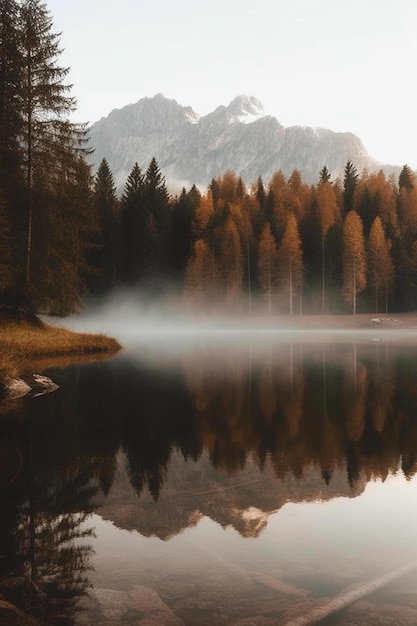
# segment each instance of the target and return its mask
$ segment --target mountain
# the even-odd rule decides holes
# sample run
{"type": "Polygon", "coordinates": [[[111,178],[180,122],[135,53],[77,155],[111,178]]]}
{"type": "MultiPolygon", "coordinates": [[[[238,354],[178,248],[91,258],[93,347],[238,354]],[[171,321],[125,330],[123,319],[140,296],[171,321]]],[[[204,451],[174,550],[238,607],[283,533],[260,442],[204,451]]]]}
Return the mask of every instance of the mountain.
{"type": "Polygon", "coordinates": [[[96,169],[104,157],[108,161],[118,188],[122,188],[136,160],[142,169],[146,169],[151,159],[156,158],[170,189],[177,190],[195,184],[204,189],[213,178],[230,169],[236,172],[250,186],[260,175],[266,183],[279,168],[288,177],[296,168],[301,171],[303,179],[309,183],[316,183],[321,169],[325,164],[334,179],[343,175],[343,169],[349,159],[360,173],[364,167],[371,171],[382,169],[388,173],[399,173],[401,168],[393,166],[384,166],[369,155],[359,138],[351,133],[338,133],[327,129],[299,126],[283,127],[275,117],[266,114],[262,105],[256,98],[248,96],[238,96],[227,106],[220,106],[206,116],[200,116],[190,107],[183,107],[174,100],[165,98],[161,93],[151,98],[144,98],[135,103],[113,111],[92,125],[90,132],[93,164],[96,169]]]}
{"type": "Polygon", "coordinates": [[[146,488],[139,495],[132,487],[124,454],[119,451],[113,485],[108,495],[99,504],[98,512],[102,518],[113,522],[117,527],[131,531],[135,530],[145,537],[155,536],[165,541],[198,524],[203,517],[209,518],[224,528],[232,528],[243,537],[257,537],[267,525],[270,517],[289,502],[329,501],[337,497],[356,497],[365,491],[366,479],[362,474],[354,486],[350,487],[347,481],[346,469],[340,467],[333,469],[330,484],[325,484],[321,469],[311,466],[304,467],[302,480],[289,473],[278,479],[270,459],[260,471],[259,464],[248,456],[239,472],[228,475],[214,468],[206,450],[196,462],[190,459],[185,461],[182,452],[171,450],[164,483],[156,501],[146,488]]]}

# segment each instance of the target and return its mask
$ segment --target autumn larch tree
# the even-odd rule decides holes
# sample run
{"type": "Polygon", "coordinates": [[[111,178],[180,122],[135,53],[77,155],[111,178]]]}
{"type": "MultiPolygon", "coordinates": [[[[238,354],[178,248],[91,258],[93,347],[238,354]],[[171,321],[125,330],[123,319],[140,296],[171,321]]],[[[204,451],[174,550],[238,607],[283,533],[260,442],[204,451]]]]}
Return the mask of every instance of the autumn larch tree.
{"type": "Polygon", "coordinates": [[[277,272],[278,254],[276,242],[272,234],[270,225],[268,222],[264,227],[258,245],[258,273],[260,285],[263,293],[264,299],[266,300],[268,313],[271,314],[272,308],[273,297],[276,293],[277,285],[277,272]]]}
{"type": "Polygon", "coordinates": [[[336,224],[340,219],[340,210],[337,197],[334,189],[328,179],[319,184],[316,191],[316,199],[317,217],[319,224],[321,239],[322,265],[322,312],[325,313],[326,278],[326,239],[329,232],[336,224]]]}
{"type": "Polygon", "coordinates": [[[218,281],[218,267],[212,250],[203,239],[198,239],[193,246],[193,252],[188,262],[185,274],[184,287],[184,298],[186,303],[201,312],[207,311],[207,308],[217,302],[216,298],[218,281]]]}
{"type": "Polygon", "coordinates": [[[415,177],[409,169],[405,166],[402,171],[402,178],[397,199],[399,225],[401,236],[397,239],[394,249],[394,257],[398,268],[396,286],[396,296],[400,302],[402,307],[408,309],[415,309],[417,304],[417,186],[415,177]]]}
{"type": "Polygon", "coordinates": [[[195,211],[191,227],[192,236],[194,241],[202,237],[206,237],[212,223],[214,216],[214,209],[213,196],[211,190],[209,189],[206,194],[201,197],[195,211]]]}
{"type": "Polygon", "coordinates": [[[284,198],[284,204],[287,208],[288,214],[294,213],[299,223],[304,218],[310,208],[311,200],[311,190],[309,185],[305,184],[302,180],[300,170],[295,169],[289,178],[288,177],[286,192],[284,198]]]}
{"type": "Polygon", "coordinates": [[[386,239],[385,234],[380,217],[377,215],[371,227],[368,243],[368,273],[370,286],[374,289],[375,299],[375,313],[379,312],[379,298],[380,290],[384,288],[385,294],[385,312],[388,313],[388,295],[393,283],[394,277],[394,268],[390,251],[391,246],[390,241],[386,239]]]}
{"type": "Polygon", "coordinates": [[[357,295],[366,287],[366,273],[367,269],[364,238],[362,221],[356,212],[352,210],[346,215],[343,226],[342,252],[343,268],[343,295],[346,302],[351,305],[353,314],[356,314],[357,306],[357,295]]]}
{"type": "Polygon", "coordinates": [[[283,294],[287,292],[289,305],[289,314],[293,315],[293,303],[295,294],[300,296],[300,312],[301,310],[301,293],[303,278],[303,261],[301,241],[296,218],[294,214],[290,214],[288,220],[284,235],[278,249],[280,286],[283,294]]]}
{"type": "Polygon", "coordinates": [[[220,245],[220,265],[222,276],[227,310],[236,308],[242,290],[243,276],[243,257],[241,244],[239,234],[234,220],[229,218],[221,232],[220,245]]]}

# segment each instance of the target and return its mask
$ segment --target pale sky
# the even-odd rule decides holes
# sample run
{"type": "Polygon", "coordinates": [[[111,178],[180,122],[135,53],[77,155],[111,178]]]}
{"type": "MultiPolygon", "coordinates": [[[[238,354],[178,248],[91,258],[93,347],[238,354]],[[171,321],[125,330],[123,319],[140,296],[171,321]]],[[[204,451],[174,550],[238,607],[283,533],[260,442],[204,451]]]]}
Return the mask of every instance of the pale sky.
{"type": "Polygon", "coordinates": [[[72,93],[78,100],[78,109],[75,119],[92,123],[115,109],[159,93],[204,115],[241,94],[255,96],[262,102],[267,112],[275,116],[284,126],[295,125],[322,126],[335,131],[349,131],[359,135],[370,155],[384,163],[417,167],[417,0],[205,0],[45,0],[54,20],[54,32],[62,32],[61,43],[64,50],[59,64],[72,67],[68,81],[74,84],[72,93]]]}

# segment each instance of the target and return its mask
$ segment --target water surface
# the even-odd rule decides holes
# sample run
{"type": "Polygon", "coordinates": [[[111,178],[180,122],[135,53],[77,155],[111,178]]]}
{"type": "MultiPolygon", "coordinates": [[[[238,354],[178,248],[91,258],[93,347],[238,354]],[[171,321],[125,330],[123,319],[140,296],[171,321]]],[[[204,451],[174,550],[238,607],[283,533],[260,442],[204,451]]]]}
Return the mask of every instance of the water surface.
{"type": "MultiPolygon", "coordinates": [[[[417,523],[417,354],[414,346],[379,333],[332,334],[226,331],[161,328],[153,333],[140,326],[118,332],[126,348],[110,361],[48,372],[61,386],[57,392],[38,398],[28,398],[2,405],[0,420],[0,578],[3,597],[46,624],[159,624],[262,626],[285,624],[338,594],[417,559],[416,533],[417,523]]],[[[416,575],[413,571],[327,620],[327,624],[417,624],[416,575]]],[[[19,623],[10,611],[2,610],[10,623],[19,623]]]]}

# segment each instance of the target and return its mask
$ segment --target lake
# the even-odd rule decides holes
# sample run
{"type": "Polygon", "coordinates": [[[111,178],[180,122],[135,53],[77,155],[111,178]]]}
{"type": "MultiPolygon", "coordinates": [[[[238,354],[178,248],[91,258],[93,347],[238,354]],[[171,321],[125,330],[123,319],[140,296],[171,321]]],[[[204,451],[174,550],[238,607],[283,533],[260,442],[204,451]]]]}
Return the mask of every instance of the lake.
{"type": "Polygon", "coordinates": [[[45,372],[60,386],[54,393],[6,402],[0,406],[0,624],[25,624],[28,620],[1,603],[10,602],[42,624],[177,626],[260,626],[317,623],[317,610],[356,589],[360,597],[320,623],[331,625],[406,625],[417,624],[417,348],[412,342],[374,330],[368,333],[284,332],[160,327],[151,332],[138,324],[135,331],[127,326],[116,331],[125,348],[112,360],[45,372]]]}

